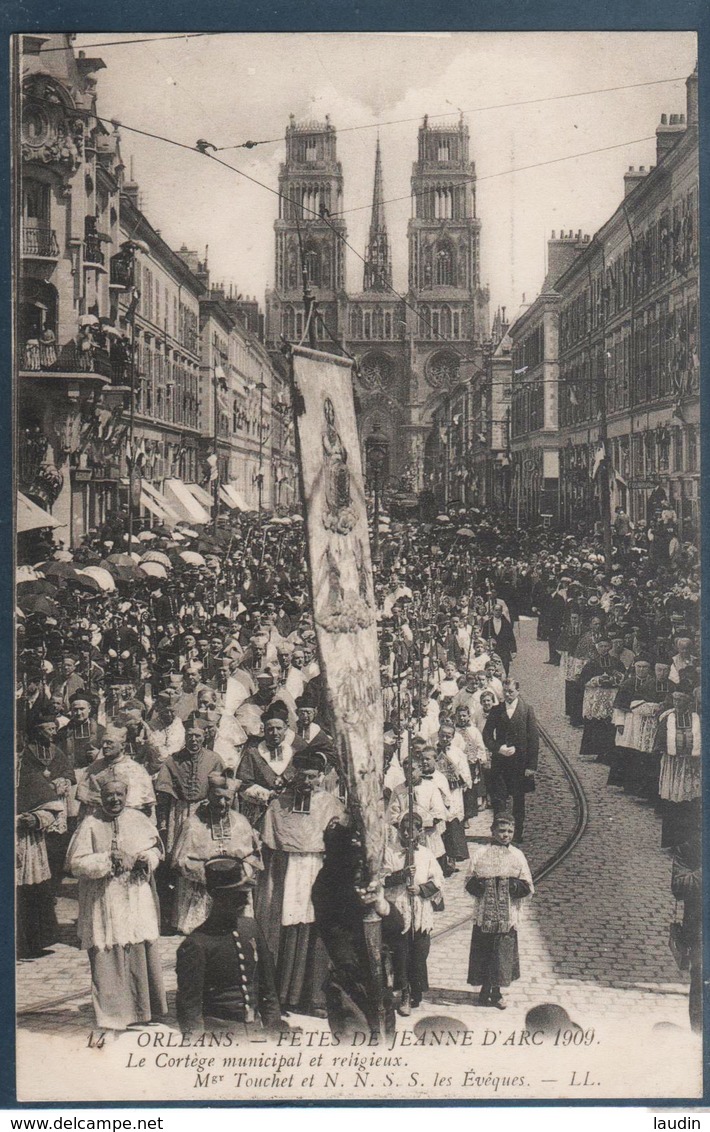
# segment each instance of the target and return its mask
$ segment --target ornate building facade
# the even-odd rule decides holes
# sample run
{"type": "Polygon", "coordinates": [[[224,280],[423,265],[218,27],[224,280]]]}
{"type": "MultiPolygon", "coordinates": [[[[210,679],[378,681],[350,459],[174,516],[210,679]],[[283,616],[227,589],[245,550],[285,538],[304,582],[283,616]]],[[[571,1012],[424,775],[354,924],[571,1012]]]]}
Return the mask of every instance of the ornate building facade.
{"type": "Polygon", "coordinates": [[[700,345],[698,304],[699,230],[697,71],[687,78],[686,114],[663,115],[656,132],[656,165],[625,173],[623,201],[591,240],[572,233],[550,244],[550,270],[540,295],[510,329],[513,346],[513,454],[520,473],[522,517],[533,521],[545,510],[567,526],[599,517],[598,454],[604,450],[611,473],[611,505],[624,507],[635,522],[648,520],[658,499],[675,511],[682,537],[694,538],[699,526],[700,345]]]}
{"type": "Polygon", "coordinates": [[[483,344],[488,335],[488,294],[480,278],[480,221],[476,215],[475,166],[469,155],[469,131],[464,121],[431,125],[426,117],[418,130],[417,156],[411,176],[412,213],[408,226],[408,292],[401,296],[392,289],[391,243],[385,217],[382,152],[377,141],[371,220],[360,291],[348,291],[346,276],[346,224],[343,216],[344,174],[336,153],[336,130],[330,121],[297,123],[292,116],[286,132],[286,158],[279,173],[280,209],[275,225],[276,247],[275,286],[267,295],[267,343],[275,349],[281,340],[300,341],[304,334],[303,274],[316,298],[320,318],[315,329],[320,348],[337,350],[337,344],[356,359],[355,391],[363,443],[376,428],[384,433],[389,444],[384,476],[393,485],[413,491],[434,490],[443,503],[463,491],[462,485],[438,478],[442,414],[448,419],[451,405],[483,364],[483,344]]]}

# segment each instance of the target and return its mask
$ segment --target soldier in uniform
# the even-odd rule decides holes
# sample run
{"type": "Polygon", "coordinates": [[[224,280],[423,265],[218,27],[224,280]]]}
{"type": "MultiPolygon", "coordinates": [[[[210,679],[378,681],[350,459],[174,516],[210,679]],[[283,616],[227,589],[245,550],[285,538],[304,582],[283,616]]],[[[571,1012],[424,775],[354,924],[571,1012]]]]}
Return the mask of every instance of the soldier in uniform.
{"type": "Polygon", "coordinates": [[[205,922],[187,936],[177,951],[177,1016],[182,1033],[195,1033],[228,1027],[241,1023],[246,1027],[259,1024],[267,1031],[278,1031],[284,1028],[277,991],[272,957],[256,921],[244,913],[251,882],[245,878],[243,865],[235,858],[220,857],[205,863],[206,887],[212,901],[211,910],[205,922]]]}

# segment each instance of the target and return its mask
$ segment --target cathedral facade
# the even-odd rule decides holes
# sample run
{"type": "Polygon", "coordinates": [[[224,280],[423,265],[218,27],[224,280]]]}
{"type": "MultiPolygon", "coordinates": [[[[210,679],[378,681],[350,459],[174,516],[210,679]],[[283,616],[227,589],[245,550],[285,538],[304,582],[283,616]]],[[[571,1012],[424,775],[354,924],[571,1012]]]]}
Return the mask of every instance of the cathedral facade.
{"type": "Polygon", "coordinates": [[[274,289],[266,293],[268,345],[300,341],[304,334],[304,278],[315,297],[320,317],[315,325],[319,348],[338,353],[336,343],[356,359],[355,390],[363,446],[373,431],[384,433],[388,443],[386,474],[390,485],[419,493],[433,485],[442,444],[442,429],[452,429],[451,406],[483,366],[483,343],[488,337],[488,294],[480,279],[480,221],[476,215],[475,166],[469,156],[469,131],[462,117],[457,123],[431,125],[426,116],[418,130],[417,152],[411,176],[412,214],[408,224],[408,289],[403,296],[393,291],[391,249],[385,215],[381,149],[377,140],[371,220],[360,291],[349,291],[346,278],[347,226],[343,214],[344,174],[336,152],[336,130],[330,121],[297,123],[292,116],[286,131],[286,158],[279,171],[279,215],[275,223],[276,252],[274,289]]]}

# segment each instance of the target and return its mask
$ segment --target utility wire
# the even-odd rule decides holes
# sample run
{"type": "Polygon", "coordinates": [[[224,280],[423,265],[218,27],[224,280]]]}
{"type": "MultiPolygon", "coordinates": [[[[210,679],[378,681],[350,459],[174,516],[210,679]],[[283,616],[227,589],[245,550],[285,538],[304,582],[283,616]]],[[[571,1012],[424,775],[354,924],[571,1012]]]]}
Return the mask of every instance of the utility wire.
{"type": "MultiPolygon", "coordinates": [[[[280,199],[292,204],[322,221],[347,248],[365,265],[367,261],[348,241],[328,217],[283,193],[241,169],[232,165],[215,155],[215,146],[203,139],[199,139],[195,145],[191,146],[173,139],[122,123],[116,119],[109,119],[97,116],[97,121],[144,136],[205,156],[215,163],[235,173],[280,199]]],[[[402,295],[390,284],[383,280],[385,286],[425,327],[431,335],[432,328],[423,315],[402,295]]],[[[475,360],[458,350],[452,340],[436,332],[433,338],[446,344],[457,357],[466,362],[473,362],[475,360]]],[[[649,139],[645,138],[588,151],[586,153],[598,153],[605,149],[615,149],[649,139]]],[[[542,166],[565,160],[570,160],[587,154],[574,154],[564,158],[559,158],[537,164],[542,166]]],[[[539,384],[532,379],[527,379],[517,383],[518,387],[530,383],[539,384]]],[[[543,383],[558,384],[563,383],[563,379],[553,379],[543,383]]],[[[479,369],[473,376],[483,375],[483,371],[479,369]]],[[[527,166],[528,170],[537,166],[527,166]]],[[[500,382],[502,386],[508,382],[500,382]]]]}
{"type": "MultiPolygon", "coordinates": [[[[686,75],[664,79],[660,79],[577,92],[571,92],[537,98],[487,105],[460,111],[461,115],[479,113],[500,109],[520,107],[620,91],[685,81],[686,75]]],[[[424,115],[420,114],[414,117],[405,118],[338,128],[338,134],[401,124],[408,124],[421,121],[424,115]]],[[[217,147],[217,152],[241,148],[251,149],[257,146],[277,143],[283,141],[283,134],[279,137],[239,143],[217,147]]],[[[426,115],[429,121],[452,117],[450,111],[432,115],[426,115]]]]}
{"type": "MultiPolygon", "coordinates": [[[[645,142],[655,140],[655,135],[650,135],[645,137],[581,152],[523,166],[518,166],[513,168],[482,176],[477,176],[453,182],[454,187],[471,184],[538,168],[578,158],[645,142]]],[[[332,215],[340,217],[353,212],[366,210],[371,207],[371,204],[346,209],[332,215]]],[[[389,198],[381,203],[385,204],[405,200],[410,201],[412,194],[411,193],[395,198],[389,198]]]]}
{"type": "MultiPolygon", "coordinates": [[[[117,46],[123,47],[146,43],[153,43],[165,41],[192,39],[224,33],[203,32],[198,34],[197,32],[164,36],[153,36],[124,40],[106,41],[81,45],[80,50],[117,46]]],[[[47,53],[72,49],[72,44],[52,47],[42,47],[40,52],[42,56],[47,53]]]]}

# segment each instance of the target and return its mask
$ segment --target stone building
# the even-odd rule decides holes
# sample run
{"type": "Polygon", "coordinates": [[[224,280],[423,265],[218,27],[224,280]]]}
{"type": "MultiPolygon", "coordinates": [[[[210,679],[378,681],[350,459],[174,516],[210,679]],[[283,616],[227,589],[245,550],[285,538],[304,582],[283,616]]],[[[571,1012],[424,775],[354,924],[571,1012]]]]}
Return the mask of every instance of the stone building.
{"type": "Polygon", "coordinates": [[[535,519],[555,494],[553,456],[556,442],[558,453],[558,517],[565,527],[599,516],[598,478],[594,475],[599,447],[603,444],[612,474],[611,507],[623,506],[635,521],[647,521],[659,501],[676,511],[682,535],[693,538],[699,523],[699,399],[700,353],[698,310],[699,253],[697,71],[687,79],[686,114],[663,115],[656,132],[656,166],[629,170],[624,178],[624,197],[618,208],[591,240],[566,237],[568,261],[554,280],[549,276],[539,298],[511,328],[514,376],[513,447],[521,459],[542,459],[541,493],[526,496],[526,517],[535,519]],[[557,407],[544,401],[539,385],[557,392],[557,407]],[[533,334],[542,324],[546,327],[533,358],[533,334]]]}
{"type": "Polygon", "coordinates": [[[91,526],[101,522],[117,504],[120,477],[119,424],[124,402],[121,364],[102,331],[112,317],[108,261],[119,236],[119,196],[122,167],[118,137],[96,119],[95,73],[105,66],[102,60],[74,54],[69,34],[21,37],[19,66],[19,120],[15,123],[19,200],[16,220],[15,383],[17,394],[17,475],[19,492],[43,509],[52,511],[58,538],[67,543],[91,526]]]}
{"type": "Polygon", "coordinates": [[[390,485],[415,491],[434,490],[442,505],[461,493],[461,485],[449,476],[440,477],[441,428],[451,428],[462,386],[483,363],[483,342],[488,337],[488,294],[480,279],[480,221],[476,215],[475,166],[469,155],[469,133],[464,121],[430,124],[426,116],[419,130],[417,153],[411,176],[412,215],[408,225],[409,281],[405,296],[392,291],[391,242],[386,222],[383,165],[379,139],[376,146],[371,220],[360,292],[348,290],[345,263],[344,174],[336,153],[336,131],[331,121],[297,123],[292,116],[286,131],[286,159],[279,170],[280,214],[275,223],[276,259],[274,289],[267,293],[267,342],[273,349],[282,338],[299,342],[305,333],[302,274],[303,267],[322,316],[315,329],[320,348],[337,351],[339,345],[357,360],[355,391],[363,443],[375,429],[383,432],[389,442],[384,474],[390,485]]]}

